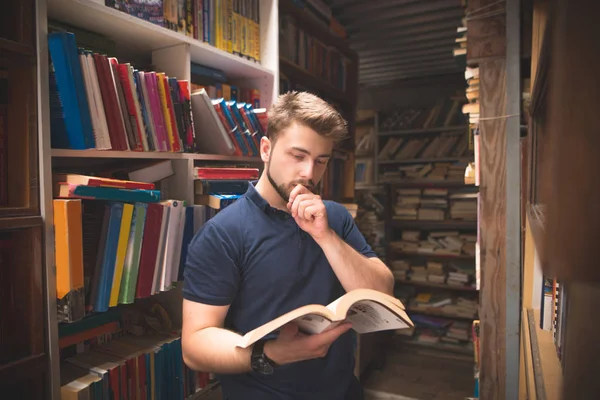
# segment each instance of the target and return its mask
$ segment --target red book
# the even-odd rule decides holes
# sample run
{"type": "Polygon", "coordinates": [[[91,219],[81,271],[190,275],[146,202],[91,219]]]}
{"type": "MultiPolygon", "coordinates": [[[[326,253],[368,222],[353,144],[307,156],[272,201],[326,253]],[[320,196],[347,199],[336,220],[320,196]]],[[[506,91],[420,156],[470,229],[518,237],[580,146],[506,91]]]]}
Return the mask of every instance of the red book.
{"type": "Polygon", "coordinates": [[[138,277],[136,288],[136,298],[142,298],[151,296],[153,279],[158,251],[160,234],[164,209],[163,205],[159,203],[149,203],[147,209],[143,235],[142,248],[141,250],[138,277]]]}
{"type": "Polygon", "coordinates": [[[194,170],[194,179],[203,180],[217,180],[221,179],[242,180],[254,180],[259,178],[259,172],[258,168],[230,168],[226,167],[222,168],[196,167],[194,170]]]}
{"type": "Polygon", "coordinates": [[[77,174],[62,174],[58,173],[53,175],[54,183],[67,183],[77,185],[81,185],[99,187],[111,187],[127,189],[136,189],[155,190],[155,184],[153,183],[124,180],[103,177],[89,176],[77,174]]]}

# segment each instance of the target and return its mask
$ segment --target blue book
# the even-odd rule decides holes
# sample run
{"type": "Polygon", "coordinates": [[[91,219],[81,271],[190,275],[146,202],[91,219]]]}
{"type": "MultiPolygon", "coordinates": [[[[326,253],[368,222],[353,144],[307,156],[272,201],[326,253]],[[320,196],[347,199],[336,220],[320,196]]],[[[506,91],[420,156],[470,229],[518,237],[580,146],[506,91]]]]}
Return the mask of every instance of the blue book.
{"type": "Polygon", "coordinates": [[[76,198],[102,200],[129,202],[140,202],[151,203],[160,202],[160,190],[132,189],[127,189],[111,187],[101,187],[81,185],[65,183],[60,182],[59,189],[57,197],[62,198],[76,198]]]}
{"type": "Polygon", "coordinates": [[[56,102],[51,106],[52,118],[63,119],[64,123],[57,123],[51,124],[51,134],[54,138],[51,142],[72,149],[82,149],[95,148],[95,139],[93,133],[89,108],[82,75],[81,66],[78,56],[78,52],[73,34],[65,32],[48,33],[48,48],[52,64],[51,93],[51,101],[56,102]]]}
{"type": "Polygon", "coordinates": [[[105,245],[103,252],[103,257],[101,266],[100,277],[98,284],[97,297],[94,303],[94,312],[103,312],[108,311],[108,307],[114,272],[121,222],[123,211],[123,203],[114,203],[110,205],[110,216],[105,245]]]}

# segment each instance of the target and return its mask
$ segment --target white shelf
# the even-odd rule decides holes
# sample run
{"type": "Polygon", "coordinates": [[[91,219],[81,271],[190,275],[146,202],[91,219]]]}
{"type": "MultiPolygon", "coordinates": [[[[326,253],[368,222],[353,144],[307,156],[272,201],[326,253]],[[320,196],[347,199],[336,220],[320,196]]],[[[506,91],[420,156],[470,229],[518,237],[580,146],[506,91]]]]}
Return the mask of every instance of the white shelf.
{"type": "Polygon", "coordinates": [[[115,41],[120,53],[124,53],[136,55],[147,55],[151,52],[173,46],[184,44],[189,46],[191,62],[197,63],[222,70],[230,79],[262,78],[273,81],[276,72],[260,64],[220,50],[210,45],[117,10],[89,0],[48,0],[48,17],[74,26],[101,34],[115,41]]]}
{"type": "Polygon", "coordinates": [[[213,154],[185,153],[165,152],[148,152],[101,150],[90,149],[88,150],[52,149],[50,154],[54,158],[110,158],[133,159],[185,159],[211,161],[225,161],[238,162],[259,163],[263,162],[260,157],[232,156],[213,154]]]}

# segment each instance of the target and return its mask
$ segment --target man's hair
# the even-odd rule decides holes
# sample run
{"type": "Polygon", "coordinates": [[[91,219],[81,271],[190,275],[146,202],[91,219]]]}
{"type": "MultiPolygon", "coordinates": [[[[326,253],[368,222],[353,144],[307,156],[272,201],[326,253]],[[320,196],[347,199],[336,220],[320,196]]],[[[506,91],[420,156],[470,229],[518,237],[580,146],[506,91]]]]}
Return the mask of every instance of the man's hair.
{"type": "Polygon", "coordinates": [[[347,133],[347,123],[337,110],[325,101],[317,96],[307,92],[303,92],[291,91],[279,96],[277,100],[269,110],[268,117],[267,137],[274,142],[277,138],[281,131],[296,123],[303,125],[310,128],[322,136],[332,139],[336,142],[344,139],[347,133]]]}

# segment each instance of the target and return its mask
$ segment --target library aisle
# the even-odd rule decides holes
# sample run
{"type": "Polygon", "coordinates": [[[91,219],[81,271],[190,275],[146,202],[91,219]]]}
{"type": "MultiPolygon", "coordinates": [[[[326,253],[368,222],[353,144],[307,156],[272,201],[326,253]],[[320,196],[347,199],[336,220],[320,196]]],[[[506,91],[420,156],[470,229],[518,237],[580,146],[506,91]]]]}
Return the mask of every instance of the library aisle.
{"type": "MultiPolygon", "coordinates": [[[[600,186],[595,183],[600,165],[600,78],[597,71],[600,3],[553,0],[369,0],[22,0],[5,3],[0,14],[0,390],[12,399],[224,400],[228,376],[190,359],[184,326],[191,316],[211,314],[183,312],[194,236],[238,205],[253,183],[265,175],[264,148],[275,100],[288,91],[309,92],[321,98],[343,117],[348,135],[318,157],[297,146],[285,153],[289,160],[318,164],[324,176],[313,188],[324,200],[339,203],[340,235],[368,245],[385,265],[362,283],[389,293],[370,290],[342,278],[320,239],[300,231],[300,223],[265,203],[264,211],[292,225],[302,246],[315,246],[321,265],[300,251],[288,269],[310,258],[310,267],[332,282],[338,296],[348,287],[359,288],[340,301],[293,318],[305,334],[331,327],[324,315],[343,312],[356,326],[327,350],[344,360],[344,365],[317,359],[283,368],[277,378],[299,368],[311,379],[259,381],[277,393],[303,399],[298,392],[331,389],[314,364],[338,378],[343,367],[352,396],[364,389],[364,400],[515,400],[594,399],[600,391],[600,324],[593,307],[600,302],[600,245],[600,186]],[[276,389],[281,382],[298,384],[276,389]]],[[[277,301],[315,293],[309,290],[285,290],[274,269],[265,274],[277,301]]],[[[252,342],[252,380],[269,370],[268,352],[252,342]]],[[[219,258],[217,273],[249,278],[219,258]]],[[[238,300],[233,317],[248,304],[238,300]]],[[[254,224],[247,238],[261,234],[254,224]]],[[[310,400],[329,396],[310,392],[310,400]]],[[[278,239],[279,231],[261,243],[278,239]]]]}

